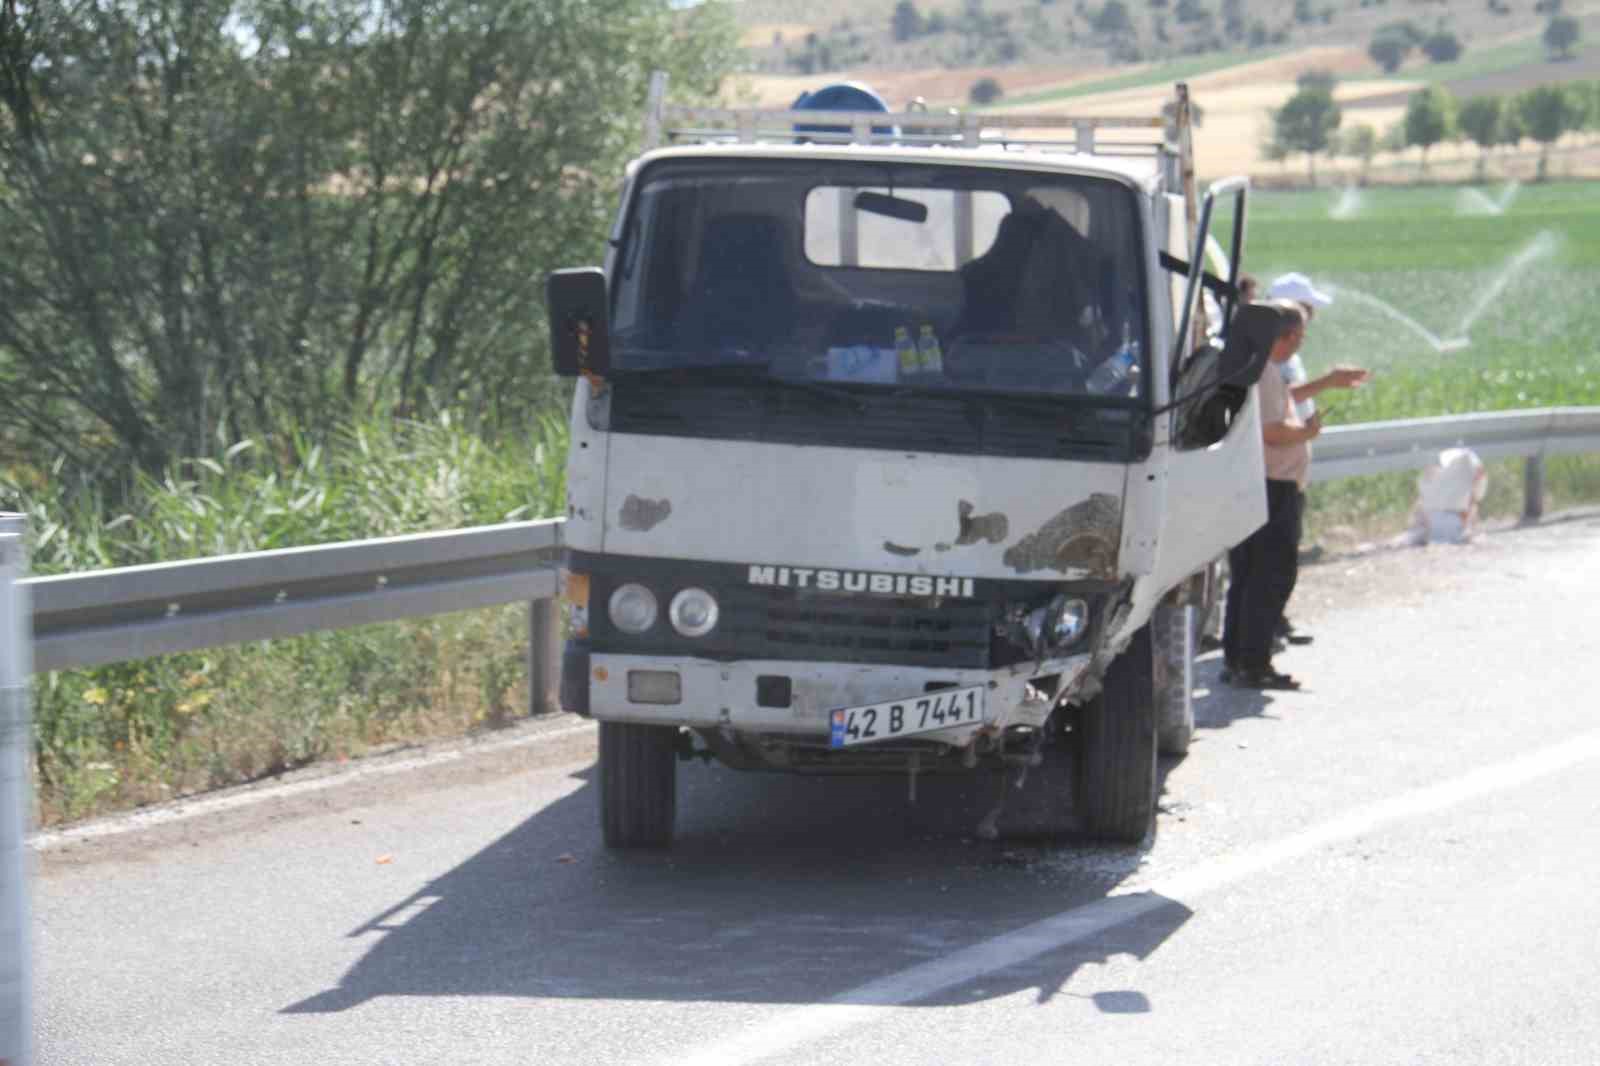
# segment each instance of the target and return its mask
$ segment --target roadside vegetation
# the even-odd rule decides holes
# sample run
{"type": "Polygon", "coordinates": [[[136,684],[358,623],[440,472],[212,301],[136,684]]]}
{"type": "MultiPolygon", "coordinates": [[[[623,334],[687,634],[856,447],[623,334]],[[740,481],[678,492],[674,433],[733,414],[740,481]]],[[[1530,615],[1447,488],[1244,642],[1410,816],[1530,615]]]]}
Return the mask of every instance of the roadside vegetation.
{"type": "MultiPolygon", "coordinates": [[[[550,516],[564,507],[565,398],[547,369],[542,282],[549,269],[600,261],[623,163],[637,151],[650,72],[665,69],[679,98],[707,99],[733,64],[735,23],[719,2],[679,11],[652,0],[607,3],[345,0],[89,0],[78,5],[0,3],[0,454],[0,508],[28,515],[33,570],[47,574],[550,516]]],[[[317,760],[510,720],[525,707],[526,610],[516,607],[43,676],[35,681],[39,815],[48,824],[254,778],[317,760]]]]}
{"type": "MultiPolygon", "coordinates": [[[[355,756],[379,747],[495,727],[526,714],[527,608],[511,606],[43,675],[35,684],[36,778],[41,821],[46,825],[255,779],[321,760],[355,756]]],[[[540,417],[526,432],[502,434],[492,443],[443,414],[426,423],[375,419],[337,428],[322,445],[297,437],[273,446],[250,439],[172,465],[159,474],[138,472],[115,505],[92,480],[72,477],[64,467],[0,481],[0,502],[26,507],[32,543],[31,570],[47,574],[461,527],[559,514],[564,504],[565,423],[553,414],[540,417]]]]}

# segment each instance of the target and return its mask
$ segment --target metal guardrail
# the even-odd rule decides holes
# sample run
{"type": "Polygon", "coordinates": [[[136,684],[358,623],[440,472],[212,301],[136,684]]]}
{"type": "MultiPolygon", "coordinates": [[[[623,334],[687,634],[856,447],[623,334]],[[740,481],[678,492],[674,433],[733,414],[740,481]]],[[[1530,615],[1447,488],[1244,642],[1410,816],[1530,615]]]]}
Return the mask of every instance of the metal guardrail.
{"type": "Polygon", "coordinates": [[[561,520],[552,519],[123,568],[26,580],[32,599],[35,669],[61,670],[216,646],[517,602],[546,601],[555,595],[561,520]]]}
{"type": "Polygon", "coordinates": [[[1369,423],[1327,429],[1314,444],[1313,481],[1420,468],[1444,448],[1467,445],[1485,459],[1600,451],[1600,407],[1564,407],[1369,423]]]}
{"type": "Polygon", "coordinates": [[[1313,482],[1421,468],[1431,462],[1438,452],[1449,447],[1468,446],[1485,460],[1526,457],[1524,518],[1537,519],[1543,512],[1543,459],[1549,455],[1600,452],[1600,407],[1559,407],[1368,423],[1328,429],[1315,441],[1311,476],[1313,482]]]}
{"type": "MultiPolygon", "coordinates": [[[[529,603],[530,702],[534,711],[555,708],[559,633],[554,610],[562,520],[555,519],[27,579],[21,518],[0,515],[0,1063],[25,1064],[30,1060],[28,918],[24,857],[28,784],[28,679],[34,670],[56,670],[516,602],[529,603]]],[[[1536,518],[1542,511],[1542,462],[1544,455],[1600,451],[1600,408],[1552,408],[1375,423],[1329,429],[1317,440],[1314,481],[1421,468],[1446,447],[1469,446],[1485,458],[1527,457],[1525,514],[1536,518]]]]}

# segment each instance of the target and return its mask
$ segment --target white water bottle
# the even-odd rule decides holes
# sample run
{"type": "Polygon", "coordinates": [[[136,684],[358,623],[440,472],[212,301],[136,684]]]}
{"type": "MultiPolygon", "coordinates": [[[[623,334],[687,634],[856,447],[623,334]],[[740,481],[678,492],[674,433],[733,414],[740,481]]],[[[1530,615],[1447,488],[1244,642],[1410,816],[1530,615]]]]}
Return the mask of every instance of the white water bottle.
{"type": "Polygon", "coordinates": [[[1090,375],[1086,384],[1091,394],[1129,396],[1136,394],[1139,374],[1138,348],[1136,344],[1128,344],[1100,364],[1090,375]]]}

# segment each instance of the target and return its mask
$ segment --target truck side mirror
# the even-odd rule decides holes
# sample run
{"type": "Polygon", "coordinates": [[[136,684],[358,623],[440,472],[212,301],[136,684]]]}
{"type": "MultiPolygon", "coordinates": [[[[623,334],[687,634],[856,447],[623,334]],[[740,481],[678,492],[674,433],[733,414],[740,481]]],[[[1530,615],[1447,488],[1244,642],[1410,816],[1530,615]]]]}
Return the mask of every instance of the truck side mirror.
{"type": "Polygon", "coordinates": [[[610,368],[607,284],[603,271],[596,267],[556,270],[548,276],[546,294],[553,367],[558,376],[571,377],[587,374],[604,376],[610,368]]]}

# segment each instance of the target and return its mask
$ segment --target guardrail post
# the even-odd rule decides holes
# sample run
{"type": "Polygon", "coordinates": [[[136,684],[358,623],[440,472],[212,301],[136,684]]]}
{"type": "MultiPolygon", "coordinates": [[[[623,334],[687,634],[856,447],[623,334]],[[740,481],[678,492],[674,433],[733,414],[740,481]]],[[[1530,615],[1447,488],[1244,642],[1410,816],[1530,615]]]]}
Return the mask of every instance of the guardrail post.
{"type": "Polygon", "coordinates": [[[561,645],[561,630],[557,599],[551,598],[529,602],[528,684],[529,688],[529,713],[534,716],[559,710],[559,680],[561,645]]]}
{"type": "Polygon", "coordinates": [[[1524,477],[1525,498],[1523,520],[1529,522],[1537,521],[1542,518],[1544,489],[1544,458],[1542,454],[1536,454],[1528,457],[1525,462],[1524,477]]]}
{"type": "Polygon", "coordinates": [[[27,688],[31,671],[31,619],[25,586],[19,584],[25,572],[22,516],[0,513],[0,1066],[28,1066],[32,1062],[31,979],[26,833],[30,818],[29,755],[31,744],[31,723],[27,688]]]}

